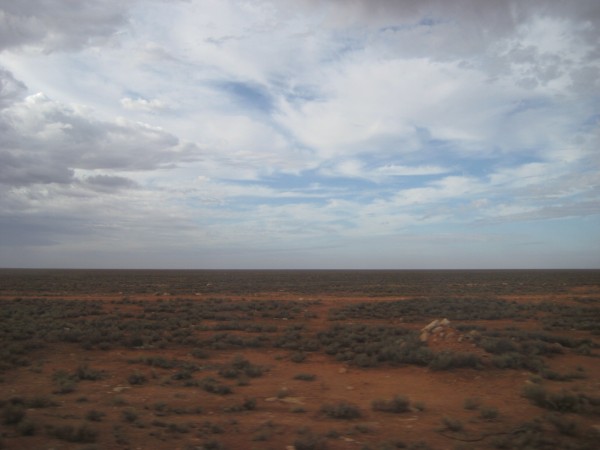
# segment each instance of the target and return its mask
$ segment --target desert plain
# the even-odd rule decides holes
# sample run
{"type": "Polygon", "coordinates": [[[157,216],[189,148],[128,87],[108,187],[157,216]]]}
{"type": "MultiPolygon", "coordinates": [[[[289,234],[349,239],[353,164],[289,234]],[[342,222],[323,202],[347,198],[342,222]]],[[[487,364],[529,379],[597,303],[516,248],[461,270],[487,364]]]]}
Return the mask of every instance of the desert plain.
{"type": "Polygon", "coordinates": [[[0,274],[0,449],[275,449],[279,450],[394,449],[596,449],[600,439],[600,270],[445,271],[233,271],[49,270],[1,269],[0,274]]]}

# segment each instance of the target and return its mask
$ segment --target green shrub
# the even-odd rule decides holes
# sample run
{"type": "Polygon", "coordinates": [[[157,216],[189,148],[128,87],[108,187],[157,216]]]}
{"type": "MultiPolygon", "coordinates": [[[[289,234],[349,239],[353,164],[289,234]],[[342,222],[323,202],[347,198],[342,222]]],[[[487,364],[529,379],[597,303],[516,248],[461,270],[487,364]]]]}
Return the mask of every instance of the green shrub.
{"type": "Polygon", "coordinates": [[[132,385],[141,385],[147,382],[148,380],[146,376],[136,371],[128,376],[128,382],[132,385]]]}
{"type": "Polygon", "coordinates": [[[36,424],[29,420],[22,420],[17,426],[17,430],[20,435],[25,436],[34,436],[37,430],[36,424]]]}
{"type": "Polygon", "coordinates": [[[76,387],[76,378],[72,375],[65,371],[61,370],[54,373],[52,377],[54,382],[56,383],[57,387],[54,393],[59,394],[65,394],[70,393],[74,391],[76,387]]]}
{"type": "Polygon", "coordinates": [[[102,420],[102,419],[106,414],[103,412],[95,410],[91,410],[87,412],[85,416],[86,420],[90,421],[94,421],[98,422],[102,420]]]}
{"type": "Polygon", "coordinates": [[[498,409],[494,407],[486,407],[482,409],[481,409],[479,417],[485,420],[492,420],[497,418],[499,414],[498,409]]]}
{"type": "Polygon", "coordinates": [[[207,392],[216,394],[221,395],[226,395],[231,393],[232,391],[230,387],[226,385],[220,384],[218,381],[211,377],[206,377],[199,382],[200,387],[207,392]]]}
{"type": "Polygon", "coordinates": [[[445,351],[436,354],[431,362],[430,362],[428,367],[433,370],[447,370],[455,368],[473,368],[478,369],[482,367],[482,363],[479,357],[473,353],[463,352],[451,352],[445,351]]]}
{"type": "Polygon", "coordinates": [[[291,355],[290,359],[292,362],[299,363],[304,362],[306,359],[306,354],[303,352],[296,352],[291,355]]]}
{"type": "Polygon", "coordinates": [[[523,396],[527,398],[534,404],[540,407],[554,411],[563,412],[569,412],[580,413],[585,412],[596,413],[600,413],[600,398],[591,397],[584,394],[562,390],[564,391],[554,393],[546,391],[543,386],[535,384],[531,384],[525,386],[522,392],[523,396]]]}
{"type": "Polygon", "coordinates": [[[9,425],[13,425],[17,424],[22,421],[26,414],[26,412],[22,405],[16,404],[8,404],[3,407],[2,413],[2,420],[4,424],[9,425]]]}
{"type": "Polygon", "coordinates": [[[130,408],[123,411],[122,412],[122,417],[124,421],[132,423],[136,421],[139,417],[138,413],[134,409],[130,408]]]}
{"type": "Polygon", "coordinates": [[[32,408],[44,408],[48,407],[57,406],[57,403],[49,397],[45,396],[35,396],[26,402],[27,407],[32,408]]]}
{"type": "Polygon", "coordinates": [[[506,338],[494,339],[496,338],[485,337],[479,342],[479,346],[483,348],[486,352],[496,354],[500,354],[512,352],[518,352],[518,347],[512,341],[506,338]]]}
{"type": "Polygon", "coordinates": [[[48,434],[59,439],[70,442],[89,443],[95,442],[98,434],[97,431],[84,424],[77,427],[69,425],[65,425],[58,427],[49,427],[48,434]]]}
{"type": "Polygon", "coordinates": [[[391,399],[384,400],[382,399],[377,399],[372,402],[372,410],[379,411],[391,413],[401,413],[410,411],[410,400],[405,396],[397,395],[391,399]]]}
{"type": "Polygon", "coordinates": [[[293,445],[295,450],[324,450],[327,448],[327,444],[324,438],[316,434],[309,430],[302,432],[300,436],[293,441],[293,445]]]}
{"type": "Polygon", "coordinates": [[[104,375],[102,371],[92,369],[86,364],[81,364],[76,370],[75,375],[77,379],[82,380],[91,380],[93,381],[103,379],[104,375]]]}
{"type": "Polygon", "coordinates": [[[224,447],[219,441],[215,440],[208,440],[210,441],[205,441],[200,448],[204,450],[220,450],[224,449],[224,447]]]}
{"type": "Polygon", "coordinates": [[[294,376],[294,379],[298,380],[307,381],[313,381],[316,379],[316,375],[312,374],[304,373],[299,373],[294,376]]]}
{"type": "Polygon", "coordinates": [[[545,419],[554,426],[558,432],[564,435],[574,437],[579,434],[579,427],[577,422],[568,418],[563,415],[559,414],[549,414],[545,419]]]}
{"type": "Polygon", "coordinates": [[[321,412],[331,418],[349,420],[358,418],[362,417],[362,412],[357,406],[347,402],[343,401],[336,404],[326,404],[321,407],[321,412]]]}
{"type": "Polygon", "coordinates": [[[232,378],[247,377],[254,378],[262,376],[266,370],[263,367],[253,364],[241,356],[238,355],[231,360],[228,365],[224,366],[219,369],[219,374],[225,378],[232,378]]]}

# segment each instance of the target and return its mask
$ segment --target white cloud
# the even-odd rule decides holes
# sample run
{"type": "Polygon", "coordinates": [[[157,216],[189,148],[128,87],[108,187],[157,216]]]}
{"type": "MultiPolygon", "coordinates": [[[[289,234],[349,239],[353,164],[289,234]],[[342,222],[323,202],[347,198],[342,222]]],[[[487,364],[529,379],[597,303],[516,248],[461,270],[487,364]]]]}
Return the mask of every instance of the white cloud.
{"type": "MultiPolygon", "coordinates": [[[[499,248],[486,242],[488,236],[510,236],[506,242],[522,242],[534,227],[515,238],[501,224],[551,226],[556,219],[595,220],[600,192],[598,134],[598,3],[591,0],[514,2],[373,0],[352,2],[197,0],[183,2],[139,1],[88,3],[66,8],[61,1],[0,2],[0,45],[4,67],[0,72],[0,230],[14,242],[32,242],[74,253],[116,246],[143,254],[188,252],[239,248],[252,254],[257,249],[331,248],[331,260],[346,260],[385,241],[396,243],[385,248],[386,262],[405,244],[415,256],[426,246],[430,263],[436,259],[436,247],[458,236],[466,242],[481,242],[481,254],[499,248]],[[499,227],[475,232],[468,227],[499,227]]],[[[379,255],[373,252],[365,257],[373,263],[379,255]]]]}
{"type": "Polygon", "coordinates": [[[137,110],[145,112],[158,112],[163,111],[170,108],[167,103],[158,99],[154,99],[150,100],[139,98],[136,99],[128,97],[125,97],[120,100],[121,105],[126,109],[133,110],[137,110]]]}

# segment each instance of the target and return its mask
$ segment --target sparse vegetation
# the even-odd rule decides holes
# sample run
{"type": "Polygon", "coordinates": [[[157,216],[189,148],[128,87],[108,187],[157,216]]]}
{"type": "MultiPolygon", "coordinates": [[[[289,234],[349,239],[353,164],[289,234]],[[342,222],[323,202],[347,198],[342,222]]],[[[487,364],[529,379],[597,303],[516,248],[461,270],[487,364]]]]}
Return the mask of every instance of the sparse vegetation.
{"type": "Polygon", "coordinates": [[[585,413],[591,413],[595,414],[600,413],[600,398],[572,391],[562,390],[559,392],[551,392],[546,390],[543,386],[536,384],[531,384],[525,386],[522,392],[524,397],[528,399],[534,404],[542,408],[554,411],[562,412],[585,413]]]}
{"type": "Polygon", "coordinates": [[[75,427],[71,425],[53,426],[49,426],[47,431],[49,435],[58,439],[70,442],[83,443],[92,443],[96,441],[98,435],[97,431],[85,424],[75,427]]]}
{"type": "Polygon", "coordinates": [[[600,401],[591,390],[598,351],[600,288],[596,272],[441,273],[359,272],[304,273],[160,272],[59,272],[0,272],[0,422],[4,448],[26,448],[59,439],[84,449],[155,446],[159,448],[240,448],[241,442],[254,448],[336,448],[346,444],[372,450],[400,448],[429,449],[427,442],[405,442],[406,435],[394,433],[405,420],[416,433],[435,433],[455,450],[479,448],[592,450],[590,424],[600,412],[600,401]],[[538,405],[540,417],[525,425],[513,414],[488,405],[485,378],[491,372],[518,402],[538,405]],[[427,404],[393,393],[401,385],[407,387],[424,381],[443,392],[454,387],[473,396],[464,399],[451,395],[427,404]],[[453,321],[444,336],[421,342],[419,329],[433,320],[444,317],[453,321]],[[517,397],[520,387],[504,383],[517,370],[531,381],[517,397]],[[370,405],[363,395],[371,387],[376,394],[370,405]],[[321,421],[340,428],[325,432],[321,421]],[[447,413],[439,428],[431,424],[447,413]],[[297,430],[288,424],[298,422],[297,430]]]}

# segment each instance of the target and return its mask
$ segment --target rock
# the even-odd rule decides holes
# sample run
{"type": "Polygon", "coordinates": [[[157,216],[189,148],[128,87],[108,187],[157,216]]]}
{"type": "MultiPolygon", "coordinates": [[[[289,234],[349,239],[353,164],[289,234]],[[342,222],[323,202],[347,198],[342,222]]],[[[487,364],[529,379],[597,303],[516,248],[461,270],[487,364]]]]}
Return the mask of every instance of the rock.
{"type": "Polygon", "coordinates": [[[128,386],[116,386],[118,387],[114,387],[113,390],[115,392],[119,392],[117,393],[124,392],[122,391],[132,388],[128,386]]]}
{"type": "Polygon", "coordinates": [[[437,327],[438,326],[439,326],[440,321],[437,319],[431,322],[420,331],[428,332],[437,327]]]}

